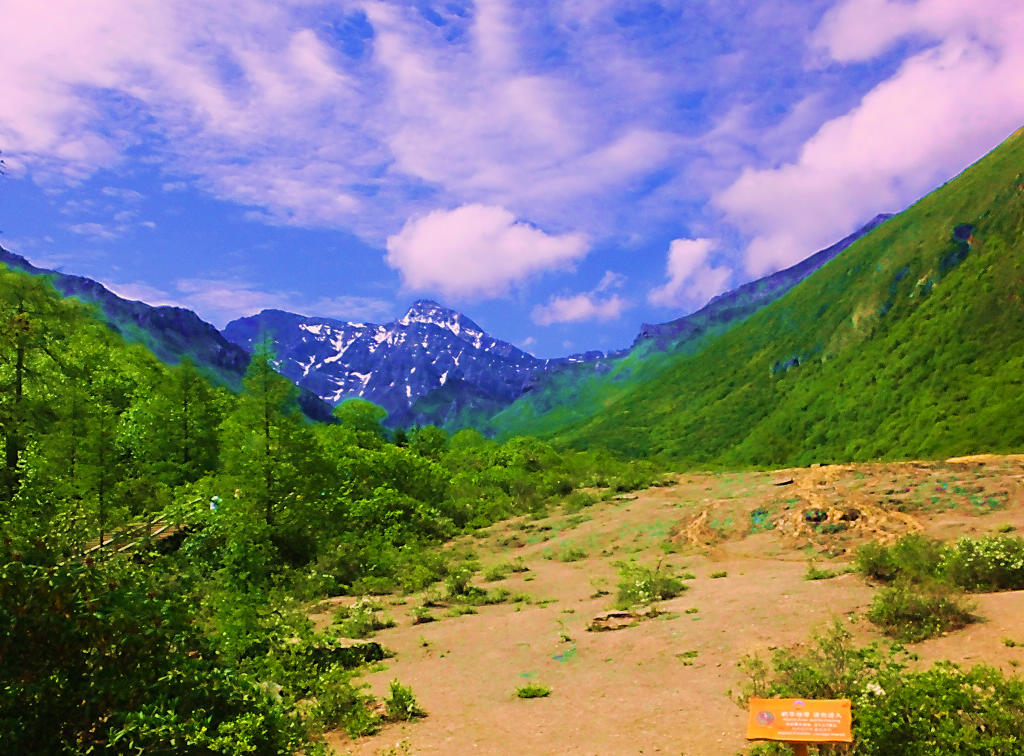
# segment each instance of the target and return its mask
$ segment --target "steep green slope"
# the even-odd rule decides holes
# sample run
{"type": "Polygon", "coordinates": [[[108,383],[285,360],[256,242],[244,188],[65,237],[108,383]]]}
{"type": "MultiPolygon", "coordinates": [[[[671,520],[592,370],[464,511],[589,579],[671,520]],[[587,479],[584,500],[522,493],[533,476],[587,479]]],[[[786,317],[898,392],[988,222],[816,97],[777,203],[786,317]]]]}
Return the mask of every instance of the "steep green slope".
{"type": "Polygon", "coordinates": [[[574,446],[600,445],[635,455],[655,455],[687,464],[803,464],[815,461],[934,456],[984,450],[1004,451],[1024,446],[1024,308],[1024,132],[1020,131],[968,170],[858,242],[784,297],[693,354],[681,355],[669,370],[611,402],[592,421],[563,429],[555,437],[574,446]]]}
{"type": "Polygon", "coordinates": [[[735,327],[763,307],[778,299],[858,239],[869,233],[891,216],[880,214],[845,238],[789,267],[748,283],[714,298],[699,310],[666,323],[645,324],[630,350],[599,360],[560,365],[557,369],[538,375],[534,386],[512,404],[495,412],[488,412],[486,407],[466,405],[446,420],[447,428],[476,427],[492,435],[506,435],[511,432],[535,435],[551,434],[568,425],[583,424],[639,385],[649,382],[676,363],[680,354],[692,354],[704,348],[714,339],[735,327]]]}

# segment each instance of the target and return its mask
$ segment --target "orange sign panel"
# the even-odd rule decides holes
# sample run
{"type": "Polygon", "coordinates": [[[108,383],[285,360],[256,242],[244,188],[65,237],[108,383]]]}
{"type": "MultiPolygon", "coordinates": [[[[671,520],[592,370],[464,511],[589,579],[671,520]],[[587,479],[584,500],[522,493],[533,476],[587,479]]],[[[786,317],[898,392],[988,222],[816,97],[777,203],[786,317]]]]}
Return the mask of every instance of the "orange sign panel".
{"type": "Polygon", "coordinates": [[[847,699],[775,699],[750,698],[747,740],[770,740],[794,742],[852,742],[851,721],[851,701],[847,699]]]}

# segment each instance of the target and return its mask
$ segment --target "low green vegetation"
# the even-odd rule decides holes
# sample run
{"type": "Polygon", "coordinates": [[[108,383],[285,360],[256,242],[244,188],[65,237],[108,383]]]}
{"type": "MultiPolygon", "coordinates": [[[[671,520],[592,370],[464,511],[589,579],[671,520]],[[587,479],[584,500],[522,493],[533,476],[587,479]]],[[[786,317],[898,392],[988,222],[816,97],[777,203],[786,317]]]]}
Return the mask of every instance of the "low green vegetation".
{"type": "Polygon", "coordinates": [[[964,537],[949,545],[921,535],[912,534],[889,546],[873,543],[863,544],[855,555],[856,570],[866,578],[888,584],[875,595],[867,616],[888,634],[905,641],[917,641],[960,628],[976,620],[972,608],[961,592],[983,592],[1024,588],[1024,539],[1005,535],[985,536],[978,538],[964,537]]]}
{"type": "Polygon", "coordinates": [[[985,592],[1024,589],[1024,538],[1005,535],[984,536],[979,538],[962,537],[952,544],[945,545],[936,540],[919,535],[909,535],[889,547],[873,543],[864,544],[857,552],[855,563],[858,572],[865,577],[882,582],[891,582],[901,578],[918,582],[930,579],[941,580],[970,592],[985,592]]]}
{"type": "MultiPolygon", "coordinates": [[[[909,669],[907,656],[897,645],[887,652],[876,645],[858,646],[853,643],[849,632],[838,622],[797,650],[778,649],[768,660],[757,656],[745,657],[740,665],[747,679],[735,700],[746,708],[748,697],[848,698],[852,700],[854,747],[819,745],[819,753],[864,756],[963,754],[971,756],[1019,752],[1024,723],[1024,680],[1004,676],[996,669],[981,665],[966,670],[954,664],[940,662],[927,669],[909,669]]],[[[751,753],[769,754],[772,749],[757,747],[751,753]]]]}
{"type": "Polygon", "coordinates": [[[804,576],[805,580],[813,581],[830,579],[835,577],[840,573],[834,570],[818,568],[813,561],[808,563],[808,567],[804,576]]]}
{"type": "Polygon", "coordinates": [[[549,696],[551,693],[551,689],[545,686],[531,683],[517,688],[515,692],[517,697],[523,699],[540,698],[549,696]]]}
{"type": "Polygon", "coordinates": [[[972,612],[973,607],[965,601],[961,594],[938,580],[919,583],[900,580],[890,587],[883,588],[875,594],[866,617],[890,636],[906,642],[916,642],[964,627],[977,619],[972,612]]]}
{"type": "Polygon", "coordinates": [[[673,574],[660,563],[653,568],[632,562],[618,562],[619,574],[618,592],[614,606],[619,609],[627,609],[638,606],[644,606],[656,601],[672,598],[681,594],[687,587],[682,580],[673,574]]]}
{"type": "Polygon", "coordinates": [[[380,630],[395,626],[394,619],[380,615],[381,606],[378,602],[371,599],[361,598],[349,607],[342,606],[335,610],[332,627],[343,637],[355,639],[365,638],[380,630]]]}
{"type": "Polygon", "coordinates": [[[385,709],[389,719],[397,721],[408,721],[426,716],[426,712],[420,707],[411,689],[402,685],[397,679],[390,682],[390,695],[385,701],[385,709]]]}

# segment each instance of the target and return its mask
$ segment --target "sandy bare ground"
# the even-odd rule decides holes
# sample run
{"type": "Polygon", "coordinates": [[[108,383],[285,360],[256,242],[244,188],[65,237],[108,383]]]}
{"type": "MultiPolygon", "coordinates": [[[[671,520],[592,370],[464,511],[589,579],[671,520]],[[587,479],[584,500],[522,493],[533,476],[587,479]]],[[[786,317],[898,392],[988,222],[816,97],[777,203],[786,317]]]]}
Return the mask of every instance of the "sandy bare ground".
{"type": "MultiPolygon", "coordinates": [[[[851,573],[816,582],[805,579],[810,559],[820,568],[844,569],[858,543],[871,539],[891,540],[916,529],[945,539],[994,532],[1002,525],[1024,532],[1024,456],[983,457],[944,462],[821,467],[763,473],[684,475],[677,483],[598,503],[573,515],[557,513],[542,520],[520,519],[492,526],[483,537],[461,538],[455,546],[470,544],[484,567],[521,557],[531,571],[480,586],[528,594],[532,601],[479,607],[477,615],[447,616],[444,608],[432,610],[440,621],[413,625],[412,612],[423,596],[393,597],[387,610],[399,624],[374,638],[396,653],[384,669],[363,678],[377,695],[385,695],[392,678],[411,686],[428,717],[411,723],[388,725],[377,735],[352,741],[343,733],[330,733],[327,742],[339,752],[362,756],[389,752],[423,754],[686,754],[714,756],[745,752],[745,711],[729,697],[743,682],[737,663],[745,654],[806,642],[810,633],[838,617],[863,641],[882,637],[861,617],[875,589],[851,573]],[[694,574],[685,593],[658,605],[663,615],[614,632],[587,632],[589,620],[611,607],[618,578],[615,562],[630,559],[694,574]],[[834,533],[803,526],[808,509],[828,510],[831,522],[852,509],[858,514],[834,533]],[[550,697],[525,700],[515,697],[516,688],[528,682],[551,687],[550,697]],[[584,551],[587,557],[567,562],[559,559],[569,547],[584,551]]],[[[969,665],[984,661],[1015,675],[1024,661],[1024,648],[1003,645],[1008,636],[1024,644],[1024,591],[976,596],[982,623],[917,645],[923,663],[944,658],[969,665]]]]}

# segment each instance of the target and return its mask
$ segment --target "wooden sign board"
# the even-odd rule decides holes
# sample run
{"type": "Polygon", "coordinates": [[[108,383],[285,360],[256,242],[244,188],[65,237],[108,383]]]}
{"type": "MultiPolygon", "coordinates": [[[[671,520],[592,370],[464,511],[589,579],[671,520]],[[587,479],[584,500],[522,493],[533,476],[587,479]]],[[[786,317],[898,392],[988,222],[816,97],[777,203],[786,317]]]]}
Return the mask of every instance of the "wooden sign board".
{"type": "Polygon", "coordinates": [[[794,743],[807,743],[852,742],[851,700],[847,699],[774,699],[750,698],[747,734],[747,740],[770,740],[794,743]]]}

